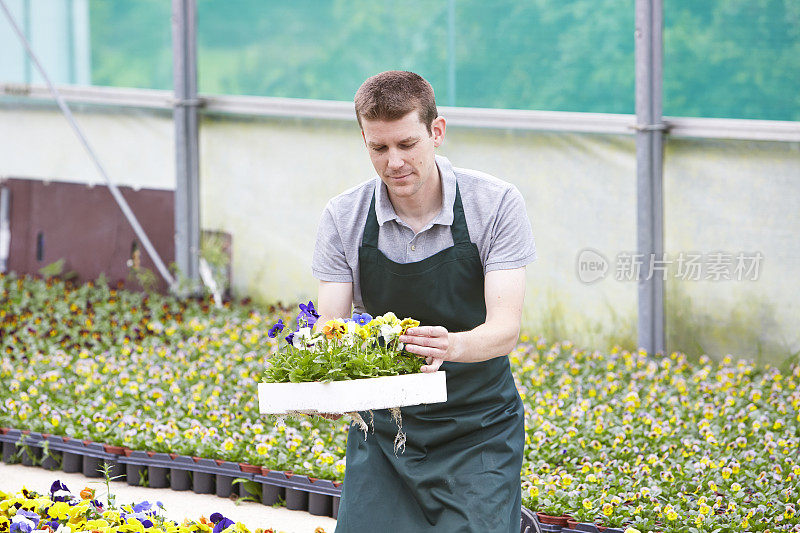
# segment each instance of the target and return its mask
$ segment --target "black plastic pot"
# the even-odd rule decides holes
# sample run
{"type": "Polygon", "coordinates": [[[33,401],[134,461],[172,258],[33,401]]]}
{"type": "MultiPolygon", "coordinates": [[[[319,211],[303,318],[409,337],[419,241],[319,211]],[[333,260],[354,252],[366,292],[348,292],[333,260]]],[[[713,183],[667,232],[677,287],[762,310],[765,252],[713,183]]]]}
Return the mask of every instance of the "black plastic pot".
{"type": "Polygon", "coordinates": [[[65,473],[74,473],[81,472],[83,467],[83,456],[73,452],[64,452],[62,456],[63,462],[62,466],[65,473]]]}
{"type": "Polygon", "coordinates": [[[181,491],[191,490],[192,485],[191,473],[188,471],[174,468],[170,470],[170,486],[172,490],[181,491]]]}
{"type": "Polygon", "coordinates": [[[320,516],[331,516],[333,507],[332,496],[325,494],[321,494],[310,492],[308,495],[308,512],[313,515],[320,516]]]}
{"type": "Polygon", "coordinates": [[[82,471],[84,476],[92,478],[97,478],[102,477],[101,466],[103,462],[102,458],[87,456],[83,457],[82,471]]]}
{"type": "Polygon", "coordinates": [[[286,488],[286,493],[285,500],[287,509],[292,510],[307,510],[309,501],[309,493],[300,489],[286,488]]]}
{"type": "Polygon", "coordinates": [[[235,478],[244,477],[237,463],[222,461],[218,463],[216,479],[216,494],[220,497],[229,497],[236,492],[236,487],[232,485],[235,478]]]}
{"type": "Polygon", "coordinates": [[[262,502],[264,505],[273,506],[281,500],[285,500],[285,488],[279,486],[266,483],[262,483],[262,502]]]}
{"type": "Polygon", "coordinates": [[[171,455],[170,482],[171,490],[182,491],[190,490],[192,487],[192,479],[191,470],[195,464],[191,457],[179,455],[171,455]]]}
{"type": "Polygon", "coordinates": [[[212,474],[203,472],[193,472],[192,477],[192,491],[198,494],[213,494],[216,489],[216,476],[212,474]]]}
{"type": "Polygon", "coordinates": [[[148,467],[148,486],[155,488],[165,488],[170,486],[169,475],[172,460],[169,455],[165,453],[153,453],[152,455],[148,454],[145,463],[148,467]]]}
{"type": "Polygon", "coordinates": [[[332,499],[332,512],[331,514],[332,518],[336,519],[338,518],[339,504],[340,506],[341,497],[339,496],[334,496],[332,499]]]}
{"type": "Polygon", "coordinates": [[[22,434],[20,430],[12,429],[8,429],[5,434],[0,435],[0,442],[2,442],[3,458],[3,462],[10,464],[19,462],[19,449],[16,444],[20,439],[22,434]]]}
{"type": "Polygon", "coordinates": [[[149,460],[147,453],[140,451],[129,450],[122,455],[117,456],[115,461],[125,473],[125,478],[128,484],[132,486],[141,486],[147,479],[147,464],[149,460]]]}
{"type": "Polygon", "coordinates": [[[148,486],[154,488],[165,488],[170,485],[168,477],[169,469],[161,467],[150,466],[148,469],[148,486]]]}
{"type": "Polygon", "coordinates": [[[12,442],[2,442],[2,448],[3,462],[10,464],[19,462],[18,449],[16,445],[12,442]]]}
{"type": "Polygon", "coordinates": [[[222,497],[227,498],[236,492],[233,483],[234,477],[230,476],[222,475],[218,474],[216,477],[216,481],[215,492],[218,497],[222,497]]]}
{"type": "Polygon", "coordinates": [[[126,474],[126,480],[129,485],[134,486],[142,485],[147,478],[147,467],[139,464],[128,463],[125,464],[126,474]]]}
{"type": "Polygon", "coordinates": [[[191,458],[192,482],[192,490],[198,494],[214,494],[216,490],[216,473],[219,469],[216,462],[213,459],[196,458],[191,458]]]}
{"type": "Polygon", "coordinates": [[[33,466],[39,463],[41,457],[42,449],[31,445],[23,445],[21,448],[21,463],[25,466],[33,466]]]}
{"type": "Polygon", "coordinates": [[[52,471],[61,469],[62,459],[62,455],[60,452],[49,449],[47,455],[43,455],[41,467],[52,471]]]}
{"type": "Polygon", "coordinates": [[[259,501],[261,497],[260,491],[257,493],[252,493],[245,482],[238,483],[239,496],[242,498],[249,498],[256,501],[259,501]]]}

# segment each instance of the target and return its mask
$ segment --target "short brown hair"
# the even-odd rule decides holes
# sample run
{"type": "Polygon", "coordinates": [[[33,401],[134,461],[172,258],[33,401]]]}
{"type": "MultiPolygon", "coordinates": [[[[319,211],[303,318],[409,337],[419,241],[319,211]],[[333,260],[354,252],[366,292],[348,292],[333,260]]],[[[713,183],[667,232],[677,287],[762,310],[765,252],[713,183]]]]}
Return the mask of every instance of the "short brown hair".
{"type": "Polygon", "coordinates": [[[386,71],[368,78],[357,91],[354,98],[356,115],[359,125],[363,130],[362,119],[391,121],[400,119],[414,110],[418,111],[420,121],[425,124],[430,134],[433,120],[438,116],[433,89],[429,82],[417,74],[406,71],[386,71]]]}

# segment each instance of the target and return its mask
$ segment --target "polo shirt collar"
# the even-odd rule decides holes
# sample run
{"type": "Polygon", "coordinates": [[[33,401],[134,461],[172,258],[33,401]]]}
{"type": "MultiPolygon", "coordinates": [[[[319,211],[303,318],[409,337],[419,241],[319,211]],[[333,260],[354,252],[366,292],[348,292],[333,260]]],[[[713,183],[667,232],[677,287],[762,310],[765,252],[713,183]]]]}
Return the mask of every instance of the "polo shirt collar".
{"type": "MultiPolygon", "coordinates": [[[[431,222],[427,227],[437,224],[444,225],[452,225],[454,219],[453,210],[453,205],[455,200],[456,184],[456,178],[451,164],[447,158],[436,154],[435,159],[438,170],[441,177],[443,190],[443,205],[441,211],[431,222]]],[[[375,192],[375,207],[377,222],[381,226],[386,222],[390,220],[397,220],[398,217],[390,201],[387,187],[378,176],[378,186],[375,192]]]]}

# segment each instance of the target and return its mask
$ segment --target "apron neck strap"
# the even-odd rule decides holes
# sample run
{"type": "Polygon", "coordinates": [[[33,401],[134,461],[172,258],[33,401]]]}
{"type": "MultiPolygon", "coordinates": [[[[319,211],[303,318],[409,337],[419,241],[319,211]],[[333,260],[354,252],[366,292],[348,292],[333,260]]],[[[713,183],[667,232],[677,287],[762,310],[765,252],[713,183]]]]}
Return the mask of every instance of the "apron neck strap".
{"type": "MultiPolygon", "coordinates": [[[[456,191],[453,209],[453,222],[451,226],[451,232],[454,244],[465,243],[469,244],[471,242],[459,190],[458,183],[456,183],[456,191]]],[[[371,196],[371,200],[363,235],[362,241],[362,245],[378,248],[378,242],[379,226],[377,220],[375,208],[375,192],[371,196]]],[[[378,183],[375,190],[377,192],[378,183]]]]}

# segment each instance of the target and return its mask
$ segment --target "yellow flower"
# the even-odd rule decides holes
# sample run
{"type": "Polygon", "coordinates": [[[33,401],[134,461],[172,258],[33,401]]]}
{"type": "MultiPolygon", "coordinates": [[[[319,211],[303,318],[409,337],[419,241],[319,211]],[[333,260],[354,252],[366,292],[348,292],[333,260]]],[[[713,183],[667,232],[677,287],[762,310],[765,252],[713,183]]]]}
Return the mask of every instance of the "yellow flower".
{"type": "Polygon", "coordinates": [[[420,321],[409,318],[405,318],[400,322],[400,326],[402,330],[402,334],[405,334],[406,330],[412,328],[420,326],[420,321]]]}
{"type": "Polygon", "coordinates": [[[673,521],[677,519],[678,517],[677,513],[673,510],[670,510],[667,514],[666,516],[668,520],[673,521]]]}
{"type": "Polygon", "coordinates": [[[614,511],[614,506],[610,503],[605,503],[602,508],[602,512],[607,516],[611,516],[612,515],[614,511]]]}
{"type": "Polygon", "coordinates": [[[593,503],[590,499],[586,498],[582,501],[583,508],[586,510],[591,510],[593,507],[593,503]]]}
{"type": "Polygon", "coordinates": [[[51,518],[59,520],[66,520],[69,515],[69,510],[70,506],[65,502],[55,502],[48,510],[48,514],[51,518]]]}
{"type": "Polygon", "coordinates": [[[341,319],[333,319],[325,323],[323,327],[323,332],[327,339],[337,339],[341,338],[344,333],[346,329],[345,322],[341,319]]]}

